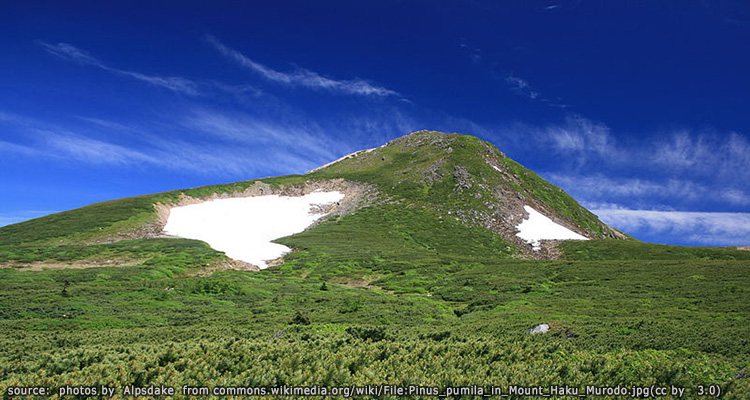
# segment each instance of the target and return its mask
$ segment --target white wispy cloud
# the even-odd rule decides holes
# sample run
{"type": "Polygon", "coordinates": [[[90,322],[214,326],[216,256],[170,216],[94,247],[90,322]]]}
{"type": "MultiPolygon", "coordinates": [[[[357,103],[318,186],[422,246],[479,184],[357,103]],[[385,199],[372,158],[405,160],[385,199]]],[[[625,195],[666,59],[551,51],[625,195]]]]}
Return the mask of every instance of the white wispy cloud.
{"type": "Polygon", "coordinates": [[[216,81],[208,81],[206,85],[219,90],[226,93],[239,97],[250,96],[248,97],[256,98],[264,95],[263,91],[249,84],[231,85],[216,81]]]}
{"type": "MultiPolygon", "coordinates": [[[[388,107],[378,110],[368,110],[368,112],[353,116],[348,116],[332,123],[344,127],[347,134],[354,139],[354,143],[361,144],[366,144],[366,147],[373,147],[382,145],[391,140],[411,132],[425,129],[425,124],[417,120],[407,113],[405,113],[397,107],[388,107]]],[[[356,148],[350,147],[338,156],[342,156],[361,149],[364,147],[356,148]]]]}
{"type": "Polygon", "coordinates": [[[588,164],[604,162],[608,164],[620,162],[626,158],[627,154],[618,144],[609,128],[605,125],[574,114],[567,114],[562,123],[550,124],[541,126],[518,122],[488,130],[487,135],[497,137],[510,146],[522,152],[536,152],[543,151],[550,154],[565,154],[566,166],[579,168],[588,164]]]}
{"type": "Polygon", "coordinates": [[[713,132],[694,132],[683,130],[668,135],[663,139],[657,141],[653,144],[648,160],[652,163],[668,170],[681,171],[689,170],[696,173],[727,178],[750,179],[750,140],[734,131],[724,135],[713,132]]]}
{"type": "Polygon", "coordinates": [[[564,124],[547,126],[542,128],[527,128],[544,143],[561,152],[574,153],[580,159],[585,161],[593,158],[610,166],[625,166],[658,170],[661,174],[674,173],[729,178],[736,178],[737,182],[750,178],[750,139],[736,132],[720,133],[712,131],[702,131],[680,130],[649,135],[633,144],[620,143],[607,125],[575,115],[568,115],[564,124]]]}
{"type": "Polygon", "coordinates": [[[86,137],[61,130],[57,132],[44,129],[29,130],[35,136],[35,140],[28,144],[23,144],[0,142],[0,153],[18,156],[32,157],[38,159],[53,159],[62,163],[79,162],[95,165],[129,165],[162,164],[163,160],[157,157],[148,155],[142,152],[118,145],[86,137]]]}
{"type": "MultiPolygon", "coordinates": [[[[614,134],[607,125],[575,114],[567,114],[563,123],[536,125],[521,123],[513,123],[493,130],[493,135],[515,146],[521,151],[532,151],[537,152],[541,149],[548,152],[565,154],[567,163],[576,167],[591,164],[595,164],[612,168],[626,168],[630,170],[651,171],[660,176],[697,176],[721,179],[730,184],[750,181],[750,139],[745,135],[735,132],[722,133],[709,130],[690,130],[686,129],[664,132],[650,132],[638,140],[617,140],[623,136],[614,134]]],[[[633,138],[638,136],[629,133],[626,137],[633,138]]]]}
{"type": "Polygon", "coordinates": [[[546,96],[542,96],[540,92],[532,88],[532,86],[528,81],[513,74],[507,74],[504,78],[505,83],[510,89],[512,91],[518,95],[543,103],[551,107],[566,109],[570,107],[569,105],[563,103],[562,99],[558,98],[554,99],[546,96]]]}
{"type": "Polygon", "coordinates": [[[173,127],[181,132],[181,136],[152,134],[147,129],[94,118],[85,118],[92,124],[127,133],[136,135],[142,144],[138,154],[133,154],[128,149],[123,153],[131,155],[122,161],[129,161],[132,166],[148,165],[171,170],[196,172],[204,174],[250,178],[258,177],[260,171],[284,174],[304,171],[326,157],[307,153],[304,148],[296,152],[287,144],[260,136],[268,134],[270,128],[258,135],[254,128],[260,123],[246,116],[236,115],[234,119],[230,116],[208,110],[193,111],[184,112],[191,116],[188,123],[182,119],[180,124],[173,127]],[[190,137],[187,132],[197,131],[197,136],[190,137]],[[249,125],[243,129],[245,123],[249,125]]]}
{"type": "Polygon", "coordinates": [[[80,116],[78,119],[95,125],[114,130],[123,131],[138,132],[137,129],[119,122],[92,117],[88,117],[80,116]]]}
{"type": "Polygon", "coordinates": [[[242,113],[232,113],[206,109],[195,109],[181,122],[183,126],[226,141],[248,145],[263,146],[273,148],[283,148],[290,153],[306,154],[310,159],[323,159],[333,157],[338,144],[329,138],[314,131],[321,131],[314,124],[293,122],[277,123],[255,117],[242,113]]]}
{"type": "Polygon", "coordinates": [[[386,88],[374,85],[367,81],[361,79],[343,80],[337,80],[325,77],[315,72],[301,68],[291,72],[283,72],[277,71],[255,61],[235,50],[228,47],[212,36],[206,36],[205,41],[211,45],[224,56],[253,71],[268,80],[292,86],[299,86],[314,89],[321,89],[336,93],[355,95],[383,97],[393,96],[400,97],[397,92],[386,88]]]}
{"type": "Polygon", "coordinates": [[[554,148],[561,151],[594,154],[612,160],[613,158],[620,158],[620,152],[610,131],[606,125],[595,122],[577,115],[568,115],[563,125],[547,127],[546,134],[554,148]]]}
{"type": "Polygon", "coordinates": [[[191,80],[180,77],[166,77],[147,75],[136,72],[120,70],[110,68],[109,70],[123,75],[128,76],[155,86],[163,87],[177,93],[182,93],[187,95],[196,96],[200,94],[197,84],[191,80]]]}
{"type": "Polygon", "coordinates": [[[156,168],[196,172],[202,174],[252,178],[259,177],[259,173],[276,174],[301,173],[336,158],[342,149],[351,147],[342,141],[335,142],[325,137],[313,124],[295,123],[281,124],[273,123],[240,113],[229,113],[200,109],[185,112],[187,116],[163,125],[158,130],[180,131],[180,135],[151,133],[149,129],[96,118],[77,118],[90,124],[89,129],[71,129],[21,116],[0,112],[0,123],[16,137],[16,141],[0,141],[1,159],[10,159],[7,155],[49,160],[63,164],[79,163],[86,165],[139,168],[156,168]],[[128,145],[114,142],[119,138],[126,140],[128,145]]]}
{"type": "Polygon", "coordinates": [[[194,81],[181,77],[148,75],[138,72],[119,69],[107,65],[87,52],[67,43],[60,43],[54,44],[38,41],[37,43],[41,46],[49,53],[64,60],[71,61],[86,65],[97,67],[106,71],[135,79],[149,84],[167,89],[177,93],[193,96],[199,95],[199,85],[194,81]]]}
{"type": "MultiPolygon", "coordinates": [[[[0,111],[0,123],[6,126],[5,131],[19,138],[14,142],[0,142],[0,152],[39,158],[51,158],[63,161],[77,161],[101,165],[124,165],[122,164],[157,162],[157,160],[141,152],[126,147],[83,135],[57,125],[22,116],[0,111]]],[[[88,122],[112,129],[123,129],[124,125],[98,119],[88,119],[88,122]]]]}
{"type": "Polygon", "coordinates": [[[520,95],[522,95],[531,99],[535,99],[539,97],[539,93],[533,90],[530,85],[527,81],[518,77],[510,75],[505,78],[505,81],[514,92],[520,95]]]}
{"type": "Polygon", "coordinates": [[[649,179],[608,177],[601,174],[591,175],[569,175],[552,173],[544,175],[548,180],[561,187],[576,198],[584,199],[588,202],[624,200],[654,204],[665,200],[685,202],[709,202],[722,203],[734,206],[750,206],[750,193],[743,189],[704,184],[686,179],[676,179],[654,180],[649,179]]]}
{"type": "Polygon", "coordinates": [[[688,242],[728,246],[744,246],[750,244],[750,213],[702,212],[638,210],[623,208],[593,209],[592,211],[608,224],[629,233],[637,234],[664,235],[685,237],[688,242]]]}
{"type": "Polygon", "coordinates": [[[40,151],[32,147],[20,144],[4,141],[0,141],[0,153],[5,153],[6,157],[15,156],[37,156],[41,154],[40,151]]]}
{"type": "Polygon", "coordinates": [[[55,211],[31,210],[21,210],[5,213],[0,213],[0,227],[40,217],[54,213],[55,211]]]}
{"type": "Polygon", "coordinates": [[[71,61],[86,65],[96,66],[102,68],[107,68],[102,62],[81,49],[79,49],[72,45],[65,43],[50,44],[42,41],[37,41],[37,43],[45,49],[49,53],[64,60],[71,61]]]}
{"type": "Polygon", "coordinates": [[[119,165],[138,164],[160,164],[160,159],[155,157],[127,147],[70,133],[49,132],[44,132],[43,137],[44,141],[53,154],[64,154],[77,160],[93,164],[119,165]]]}

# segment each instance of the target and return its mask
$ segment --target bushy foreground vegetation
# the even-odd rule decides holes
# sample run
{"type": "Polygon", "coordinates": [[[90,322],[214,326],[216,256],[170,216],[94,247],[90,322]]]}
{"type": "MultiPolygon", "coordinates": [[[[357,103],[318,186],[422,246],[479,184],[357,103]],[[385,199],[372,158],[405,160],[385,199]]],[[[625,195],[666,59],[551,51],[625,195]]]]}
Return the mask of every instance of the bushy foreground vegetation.
{"type": "MultiPolygon", "coordinates": [[[[322,241],[321,235],[347,235],[347,231],[377,222],[365,212],[286,239],[305,249],[291,255],[284,266],[259,272],[219,271],[207,278],[194,275],[205,266],[196,262],[178,270],[153,268],[149,254],[163,265],[177,263],[183,253],[170,248],[199,249],[211,258],[215,252],[194,241],[150,239],[103,246],[92,254],[132,252],[144,261],[135,266],[32,271],[0,268],[0,348],[0,393],[10,386],[47,385],[93,385],[242,386],[395,384],[445,387],[473,385],[495,386],[568,384],[574,386],[658,385],[686,387],[692,399],[698,385],[719,385],[725,398],[744,398],[750,389],[747,373],[750,350],[748,290],[750,279],[747,261],[699,259],[688,248],[673,260],[534,261],[496,258],[490,263],[479,246],[477,256],[442,254],[429,246],[440,238],[417,234],[413,246],[394,247],[389,238],[403,233],[371,238],[371,253],[357,258],[348,247],[322,241]],[[532,335],[527,330],[543,322],[553,326],[550,333],[532,335]]],[[[577,244],[577,249],[593,255],[600,243],[577,244]]],[[[364,240],[349,232],[352,241],[364,240]]]]}
{"type": "MultiPolygon", "coordinates": [[[[336,326],[288,327],[272,335],[263,335],[249,327],[234,329],[198,328],[191,332],[146,330],[147,338],[134,341],[134,334],[117,331],[89,334],[85,339],[79,334],[58,335],[50,347],[50,335],[33,334],[26,338],[32,351],[11,351],[2,359],[3,386],[58,386],[62,384],[94,386],[120,386],[125,383],[137,386],[162,385],[178,388],[177,398],[188,398],[179,393],[183,385],[215,387],[248,387],[311,386],[342,387],[372,385],[424,386],[438,387],[443,394],[446,388],[479,386],[508,388],[512,385],[547,387],[564,383],[574,387],[599,386],[668,385],[687,388],[688,398],[695,398],[697,386],[712,383],[719,385],[726,398],[743,398],[738,394],[750,389],[748,380],[732,380],[735,372],[726,358],[703,355],[684,350],[626,350],[598,351],[583,349],[573,341],[561,337],[521,335],[501,337],[479,337],[456,330],[443,334],[412,334],[386,328],[385,337],[374,339],[357,337],[354,333],[335,331],[336,326]],[[89,342],[87,346],[74,346],[60,340],[89,342]],[[175,341],[155,339],[158,334],[169,336],[175,341]]],[[[437,396],[408,396],[415,398],[433,398],[437,396]]],[[[392,399],[399,397],[386,395],[379,398],[392,399]]],[[[378,398],[374,396],[355,396],[359,398],[378,398]]]]}

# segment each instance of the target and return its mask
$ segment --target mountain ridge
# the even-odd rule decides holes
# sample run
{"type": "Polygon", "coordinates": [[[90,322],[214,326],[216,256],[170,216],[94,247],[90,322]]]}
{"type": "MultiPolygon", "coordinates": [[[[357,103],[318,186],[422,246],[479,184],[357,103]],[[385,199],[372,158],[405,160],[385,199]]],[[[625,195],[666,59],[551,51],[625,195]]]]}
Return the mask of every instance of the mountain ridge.
{"type": "Polygon", "coordinates": [[[503,239],[509,252],[540,258],[551,258],[555,256],[552,245],[539,252],[517,236],[519,224],[529,217],[523,206],[533,207],[556,223],[588,238],[604,238],[627,239],[626,235],[606,225],[564,192],[508,157],[493,145],[472,136],[431,131],[415,131],[375,148],[362,150],[345,156],[302,175],[289,175],[164,192],[108,201],[0,228],[0,245],[21,244],[65,244],[110,243],[118,240],[160,237],[171,207],[228,197],[243,197],[276,194],[298,196],[317,190],[342,190],[347,196],[327,220],[352,212],[364,205],[401,202],[406,205],[433,208],[438,219],[453,218],[468,226],[477,226],[495,233],[503,239]]]}

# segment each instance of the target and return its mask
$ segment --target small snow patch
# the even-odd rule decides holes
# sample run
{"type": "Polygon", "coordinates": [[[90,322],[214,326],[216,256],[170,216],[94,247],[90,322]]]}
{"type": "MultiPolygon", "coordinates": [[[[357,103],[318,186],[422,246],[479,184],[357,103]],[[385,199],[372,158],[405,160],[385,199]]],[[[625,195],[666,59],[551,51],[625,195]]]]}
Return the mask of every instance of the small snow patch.
{"type": "Polygon", "coordinates": [[[541,249],[541,240],[587,240],[589,239],[568,229],[558,224],[529,206],[523,206],[529,215],[529,218],[522,221],[517,227],[518,231],[517,236],[532,245],[533,250],[537,251],[541,249]]]}
{"type": "Polygon", "coordinates": [[[502,173],[503,171],[501,169],[494,165],[490,165],[496,170],[497,170],[497,171],[502,173]]]}
{"type": "Polygon", "coordinates": [[[343,199],[345,195],[337,191],[330,192],[315,192],[299,197],[289,197],[273,195],[213,200],[202,203],[172,208],[164,232],[170,235],[205,241],[214,249],[225,252],[228,257],[250,263],[264,270],[268,266],[266,262],[280,257],[292,249],[270,241],[302,231],[326,214],[322,213],[310,213],[314,205],[329,204],[343,199]]]}

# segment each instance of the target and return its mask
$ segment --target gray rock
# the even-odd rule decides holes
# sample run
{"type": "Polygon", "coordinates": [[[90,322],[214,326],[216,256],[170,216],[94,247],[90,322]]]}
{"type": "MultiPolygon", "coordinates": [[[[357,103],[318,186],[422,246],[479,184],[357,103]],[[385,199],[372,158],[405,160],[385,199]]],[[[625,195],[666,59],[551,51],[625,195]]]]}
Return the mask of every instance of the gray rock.
{"type": "Polygon", "coordinates": [[[531,329],[530,328],[530,333],[534,333],[532,334],[539,333],[544,333],[548,332],[550,328],[548,324],[540,324],[535,327],[531,329]]]}

